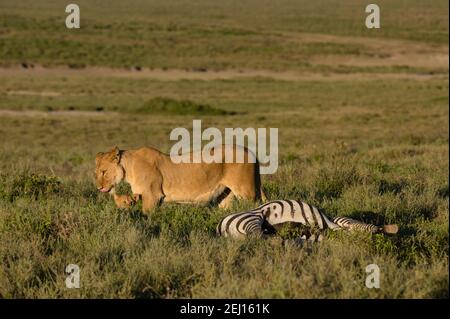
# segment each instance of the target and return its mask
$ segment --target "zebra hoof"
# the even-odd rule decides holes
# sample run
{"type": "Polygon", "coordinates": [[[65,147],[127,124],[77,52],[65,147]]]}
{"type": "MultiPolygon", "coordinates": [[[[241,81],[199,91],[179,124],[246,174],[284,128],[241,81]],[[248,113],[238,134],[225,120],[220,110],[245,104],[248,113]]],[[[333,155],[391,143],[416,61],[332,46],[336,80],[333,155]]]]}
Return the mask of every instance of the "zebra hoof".
{"type": "Polygon", "coordinates": [[[396,224],[393,224],[389,225],[384,225],[383,228],[383,232],[386,234],[395,234],[397,233],[399,229],[397,225],[396,224]]]}

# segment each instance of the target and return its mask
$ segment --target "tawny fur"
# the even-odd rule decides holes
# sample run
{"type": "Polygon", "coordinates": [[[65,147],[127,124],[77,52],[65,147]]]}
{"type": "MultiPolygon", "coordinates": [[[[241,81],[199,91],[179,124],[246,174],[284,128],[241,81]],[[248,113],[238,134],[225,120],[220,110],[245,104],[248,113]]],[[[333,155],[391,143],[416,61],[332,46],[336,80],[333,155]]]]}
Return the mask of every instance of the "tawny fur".
{"type": "Polygon", "coordinates": [[[137,200],[139,199],[138,196],[131,196],[126,194],[120,195],[113,193],[113,197],[117,207],[122,208],[128,208],[133,205],[136,204],[137,200]]]}

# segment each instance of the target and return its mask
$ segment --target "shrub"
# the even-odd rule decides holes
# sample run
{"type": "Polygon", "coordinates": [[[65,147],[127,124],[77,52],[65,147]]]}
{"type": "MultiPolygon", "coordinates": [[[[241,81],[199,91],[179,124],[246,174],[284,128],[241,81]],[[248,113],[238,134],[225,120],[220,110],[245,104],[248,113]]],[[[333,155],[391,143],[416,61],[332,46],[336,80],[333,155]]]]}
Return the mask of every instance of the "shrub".
{"type": "Polygon", "coordinates": [[[331,199],[335,198],[339,198],[344,190],[349,187],[362,181],[362,179],[355,167],[356,166],[350,166],[343,164],[333,165],[330,167],[325,167],[319,170],[318,174],[315,180],[316,199],[320,201],[327,198],[331,199]]]}
{"type": "Polygon", "coordinates": [[[12,181],[2,178],[3,182],[0,186],[0,195],[9,201],[13,201],[16,197],[30,197],[36,200],[41,196],[58,193],[61,191],[61,183],[57,177],[31,173],[32,174],[23,173],[15,177],[12,181]]]}

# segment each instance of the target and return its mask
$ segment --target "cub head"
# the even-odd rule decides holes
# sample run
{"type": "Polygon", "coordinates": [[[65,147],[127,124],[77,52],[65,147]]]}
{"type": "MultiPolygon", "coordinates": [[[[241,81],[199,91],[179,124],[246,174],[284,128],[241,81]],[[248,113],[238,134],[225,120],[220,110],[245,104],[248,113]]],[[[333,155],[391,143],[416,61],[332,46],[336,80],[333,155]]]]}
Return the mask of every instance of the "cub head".
{"type": "Polygon", "coordinates": [[[119,163],[120,161],[121,151],[116,147],[110,151],[105,153],[101,152],[97,154],[95,160],[96,164],[95,171],[95,177],[97,189],[102,192],[110,192],[113,187],[121,181],[124,177],[124,172],[123,167],[119,163]]]}
{"type": "Polygon", "coordinates": [[[114,199],[116,203],[116,205],[120,208],[128,208],[133,205],[136,204],[136,201],[134,197],[127,195],[120,195],[114,194],[114,199]]]}

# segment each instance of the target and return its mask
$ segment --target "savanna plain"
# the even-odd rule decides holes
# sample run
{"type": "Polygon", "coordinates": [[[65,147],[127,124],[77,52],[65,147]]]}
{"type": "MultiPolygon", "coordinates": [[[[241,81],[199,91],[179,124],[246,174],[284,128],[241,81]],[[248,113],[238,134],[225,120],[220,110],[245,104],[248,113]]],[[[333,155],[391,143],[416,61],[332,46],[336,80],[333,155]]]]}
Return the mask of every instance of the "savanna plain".
{"type": "MultiPolygon", "coordinates": [[[[449,230],[449,160],[448,1],[377,1],[381,9],[381,29],[368,29],[364,26],[366,1],[328,1],[261,0],[237,1],[117,1],[76,1],[81,10],[81,29],[65,28],[65,1],[0,0],[0,298],[449,298],[448,258],[449,230]],[[269,199],[300,199],[323,209],[328,216],[346,216],[376,224],[398,223],[400,230],[395,236],[343,232],[327,233],[324,240],[308,249],[292,244],[287,233],[280,238],[236,240],[216,237],[215,226],[226,214],[254,207],[254,203],[238,201],[229,209],[207,206],[164,204],[149,214],[142,214],[140,205],[127,209],[117,209],[109,196],[98,192],[93,179],[96,153],[118,146],[125,150],[149,145],[168,153],[174,142],[168,139],[173,127],[192,128],[192,119],[201,119],[203,127],[279,128],[279,168],[275,174],[262,176],[262,185],[269,199]],[[80,289],[66,289],[64,269],[69,263],[80,266],[80,289]],[[380,289],[367,289],[365,266],[377,263],[381,276],[380,289]]],[[[122,184],[119,191],[129,192],[129,185],[122,184]]]]}

